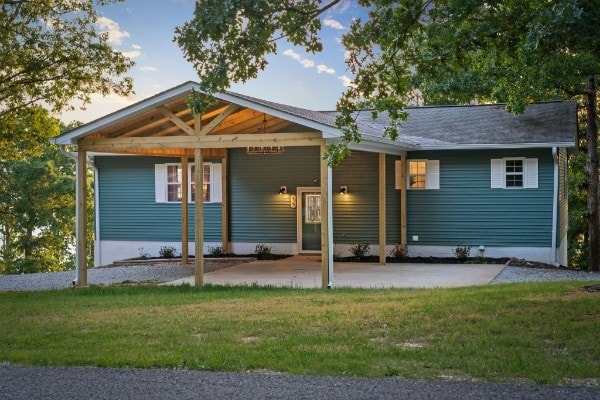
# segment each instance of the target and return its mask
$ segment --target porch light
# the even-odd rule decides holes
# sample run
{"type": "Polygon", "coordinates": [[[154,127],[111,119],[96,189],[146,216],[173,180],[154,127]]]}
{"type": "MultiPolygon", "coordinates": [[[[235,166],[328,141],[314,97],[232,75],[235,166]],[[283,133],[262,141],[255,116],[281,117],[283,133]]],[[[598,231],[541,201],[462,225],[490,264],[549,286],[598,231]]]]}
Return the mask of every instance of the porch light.
{"type": "Polygon", "coordinates": [[[278,192],[280,196],[281,195],[286,194],[287,192],[287,187],[285,186],[281,186],[278,192]]]}
{"type": "Polygon", "coordinates": [[[348,193],[348,189],[347,186],[340,186],[339,193],[340,195],[344,195],[348,193]]]}

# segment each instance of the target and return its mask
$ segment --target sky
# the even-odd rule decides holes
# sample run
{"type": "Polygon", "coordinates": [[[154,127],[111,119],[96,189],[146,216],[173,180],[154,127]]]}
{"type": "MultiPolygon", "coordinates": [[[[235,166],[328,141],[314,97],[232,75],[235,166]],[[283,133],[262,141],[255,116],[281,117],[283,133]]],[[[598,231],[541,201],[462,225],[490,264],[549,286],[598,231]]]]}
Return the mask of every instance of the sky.
{"type": "MultiPolygon", "coordinates": [[[[182,52],[173,40],[175,28],[192,19],[195,0],[125,0],[124,2],[98,8],[100,16],[96,24],[97,32],[108,32],[110,44],[137,63],[127,74],[134,80],[134,94],[128,97],[113,95],[105,97],[94,95],[91,103],[82,111],[75,102],[76,110],[62,113],[59,118],[66,123],[74,121],[88,122],[188,81],[200,81],[192,66],[185,60],[182,52]]],[[[337,100],[351,80],[351,75],[347,70],[344,60],[345,50],[340,42],[342,35],[347,32],[350,23],[360,10],[353,0],[344,0],[320,16],[322,21],[321,37],[325,51],[315,54],[309,53],[282,40],[278,42],[278,54],[268,57],[269,65],[256,79],[245,83],[232,85],[231,91],[281,103],[314,110],[333,110],[337,100]]]]}

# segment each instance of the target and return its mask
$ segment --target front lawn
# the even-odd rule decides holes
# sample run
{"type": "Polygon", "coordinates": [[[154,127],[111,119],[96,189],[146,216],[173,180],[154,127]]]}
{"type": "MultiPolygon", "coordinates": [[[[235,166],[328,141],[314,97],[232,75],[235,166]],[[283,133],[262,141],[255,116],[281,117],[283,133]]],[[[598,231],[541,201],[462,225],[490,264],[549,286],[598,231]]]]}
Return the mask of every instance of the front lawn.
{"type": "Polygon", "coordinates": [[[0,362],[29,365],[91,365],[107,367],[178,368],[220,371],[264,371],[297,374],[438,379],[466,379],[564,384],[598,383],[600,367],[600,293],[582,290],[589,282],[556,282],[495,285],[466,288],[416,290],[305,290],[235,287],[98,287],[46,292],[0,293],[0,362]]]}

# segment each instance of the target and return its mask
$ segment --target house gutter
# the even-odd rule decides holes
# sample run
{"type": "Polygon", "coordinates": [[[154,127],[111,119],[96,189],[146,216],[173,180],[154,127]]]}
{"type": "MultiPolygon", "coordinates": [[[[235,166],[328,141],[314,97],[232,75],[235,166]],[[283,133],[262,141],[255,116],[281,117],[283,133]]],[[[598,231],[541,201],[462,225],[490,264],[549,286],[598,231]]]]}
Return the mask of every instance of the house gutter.
{"type": "MultiPolygon", "coordinates": [[[[99,236],[100,230],[100,223],[98,207],[97,207],[99,199],[98,171],[97,167],[88,156],[87,159],[87,164],[94,169],[94,192],[95,214],[95,235],[96,243],[100,246],[99,236]]],[[[66,156],[74,160],[77,166],[78,160],[77,154],[66,150],[66,145],[59,145],[60,151],[66,156]]],[[[94,248],[95,265],[101,265],[101,253],[99,248],[94,248]]],[[[76,216],[78,213],[79,202],[78,195],[79,192],[76,186],[76,216]]],[[[76,275],[72,285],[77,285],[77,279],[79,270],[79,266],[76,262],[76,275]]],[[[76,218],[76,232],[78,232],[77,226],[78,222],[76,218]]]]}
{"type": "Polygon", "coordinates": [[[554,169],[553,182],[553,200],[552,223],[552,243],[551,262],[554,266],[558,266],[557,257],[556,244],[557,246],[557,237],[558,205],[558,189],[559,183],[558,174],[559,172],[557,147],[552,147],[552,152],[554,169]]]}

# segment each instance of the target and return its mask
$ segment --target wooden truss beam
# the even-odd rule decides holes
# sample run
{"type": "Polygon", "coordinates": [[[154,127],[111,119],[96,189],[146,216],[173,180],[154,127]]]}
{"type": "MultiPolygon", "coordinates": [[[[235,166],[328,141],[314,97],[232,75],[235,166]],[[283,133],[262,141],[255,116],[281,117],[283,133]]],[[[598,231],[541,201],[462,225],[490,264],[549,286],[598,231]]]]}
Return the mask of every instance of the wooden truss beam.
{"type": "Polygon", "coordinates": [[[157,109],[157,110],[186,133],[189,135],[194,135],[194,129],[192,128],[165,107],[160,105],[157,109]]]}
{"type": "Polygon", "coordinates": [[[231,104],[220,114],[218,115],[210,122],[203,128],[198,133],[200,136],[208,134],[220,124],[228,117],[240,109],[241,107],[235,104],[231,104]]]}

